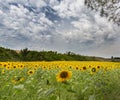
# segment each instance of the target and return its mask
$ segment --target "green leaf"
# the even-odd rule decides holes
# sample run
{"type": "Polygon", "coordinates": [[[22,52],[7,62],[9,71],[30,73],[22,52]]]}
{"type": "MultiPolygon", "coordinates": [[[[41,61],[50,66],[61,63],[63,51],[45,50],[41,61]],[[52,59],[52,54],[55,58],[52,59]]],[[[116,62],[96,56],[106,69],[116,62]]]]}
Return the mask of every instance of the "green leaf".
{"type": "Polygon", "coordinates": [[[88,87],[86,86],[82,91],[83,94],[86,90],[87,92],[88,87]]]}
{"type": "Polygon", "coordinates": [[[89,100],[95,100],[95,95],[90,95],[89,98],[89,100]]]}
{"type": "Polygon", "coordinates": [[[67,90],[67,91],[72,93],[76,93],[74,90],[70,89],[67,90]]]}
{"type": "Polygon", "coordinates": [[[49,89],[46,93],[45,95],[47,96],[53,93],[56,89],[49,89]]]}
{"type": "Polygon", "coordinates": [[[49,100],[56,100],[58,98],[56,97],[58,96],[54,95],[50,97],[49,96],[49,100]]]}

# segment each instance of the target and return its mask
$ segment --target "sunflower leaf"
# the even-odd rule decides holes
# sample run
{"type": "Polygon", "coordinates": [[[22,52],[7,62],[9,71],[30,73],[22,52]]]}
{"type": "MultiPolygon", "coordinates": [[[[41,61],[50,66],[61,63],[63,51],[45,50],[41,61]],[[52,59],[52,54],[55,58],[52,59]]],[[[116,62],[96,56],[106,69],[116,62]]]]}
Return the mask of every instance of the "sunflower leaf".
{"type": "Polygon", "coordinates": [[[53,93],[56,89],[49,89],[46,93],[45,95],[47,96],[53,93]]]}
{"type": "Polygon", "coordinates": [[[95,95],[90,95],[89,98],[89,100],[95,100],[95,95]]]}
{"type": "Polygon", "coordinates": [[[58,97],[54,95],[50,97],[49,96],[49,100],[56,100],[57,98],[58,97]]]}
{"type": "Polygon", "coordinates": [[[76,93],[74,90],[70,89],[67,90],[67,91],[72,93],[76,93]]]}

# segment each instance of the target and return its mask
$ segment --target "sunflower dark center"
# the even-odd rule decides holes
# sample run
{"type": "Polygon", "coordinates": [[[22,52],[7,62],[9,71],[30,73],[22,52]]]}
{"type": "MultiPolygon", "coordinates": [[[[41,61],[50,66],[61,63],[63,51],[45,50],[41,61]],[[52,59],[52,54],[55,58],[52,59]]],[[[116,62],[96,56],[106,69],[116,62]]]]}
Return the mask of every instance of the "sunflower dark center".
{"type": "Polygon", "coordinates": [[[97,68],[100,68],[100,66],[97,66],[97,68]]]}
{"type": "Polygon", "coordinates": [[[83,70],[86,70],[86,67],[84,65],[83,70]]]}
{"type": "Polygon", "coordinates": [[[78,70],[78,67],[76,67],[76,70],[78,70]]]}
{"type": "Polygon", "coordinates": [[[13,67],[16,68],[16,66],[13,67]]]}
{"type": "Polygon", "coordinates": [[[68,75],[68,73],[64,71],[64,73],[63,71],[60,75],[61,78],[66,78],[68,75]]]}
{"type": "Polygon", "coordinates": [[[34,72],[31,71],[28,73],[32,74],[34,72]]]}

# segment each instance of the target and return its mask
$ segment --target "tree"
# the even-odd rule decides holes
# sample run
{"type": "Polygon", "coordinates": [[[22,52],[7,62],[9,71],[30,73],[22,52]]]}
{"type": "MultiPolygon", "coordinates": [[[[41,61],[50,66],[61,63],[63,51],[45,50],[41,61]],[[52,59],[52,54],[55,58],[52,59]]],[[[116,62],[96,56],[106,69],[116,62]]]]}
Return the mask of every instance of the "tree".
{"type": "Polygon", "coordinates": [[[107,17],[109,21],[112,21],[118,25],[120,25],[120,0],[85,0],[85,4],[87,7],[92,9],[93,10],[99,11],[101,17],[102,16],[103,18],[103,16],[107,17]]]}
{"type": "Polygon", "coordinates": [[[21,59],[23,61],[27,61],[27,56],[29,52],[28,48],[26,48],[20,51],[21,59]]]}

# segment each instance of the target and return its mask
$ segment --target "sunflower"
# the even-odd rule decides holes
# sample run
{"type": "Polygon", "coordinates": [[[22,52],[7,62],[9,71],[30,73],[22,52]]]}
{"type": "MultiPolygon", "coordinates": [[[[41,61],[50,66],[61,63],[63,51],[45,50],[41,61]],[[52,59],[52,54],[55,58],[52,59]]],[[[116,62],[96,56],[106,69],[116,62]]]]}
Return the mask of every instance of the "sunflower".
{"type": "Polygon", "coordinates": [[[80,68],[76,67],[76,71],[77,70],[80,68]]]}
{"type": "Polygon", "coordinates": [[[18,68],[14,65],[13,68],[14,69],[18,68]]]}
{"type": "Polygon", "coordinates": [[[12,68],[10,66],[6,66],[6,70],[10,70],[12,68]]]}
{"type": "Polygon", "coordinates": [[[35,71],[34,70],[30,70],[26,73],[29,75],[35,74],[34,73],[35,71]]]}
{"type": "Polygon", "coordinates": [[[94,67],[92,68],[91,69],[91,74],[95,74],[98,70],[94,67]]]}
{"type": "Polygon", "coordinates": [[[100,69],[100,66],[97,66],[97,69],[100,69]]]}
{"type": "Polygon", "coordinates": [[[42,66],[42,69],[45,70],[47,68],[44,66],[42,66]]]}
{"type": "Polygon", "coordinates": [[[23,69],[25,66],[22,64],[18,65],[19,67],[19,69],[23,69]]]}
{"type": "Polygon", "coordinates": [[[8,65],[6,64],[2,65],[5,67],[8,65]]]}
{"type": "Polygon", "coordinates": [[[87,69],[85,65],[83,68],[83,70],[86,70],[87,69]]]}
{"type": "Polygon", "coordinates": [[[56,76],[57,81],[60,82],[64,82],[70,79],[72,75],[72,72],[67,70],[63,70],[59,72],[56,76]]]}

